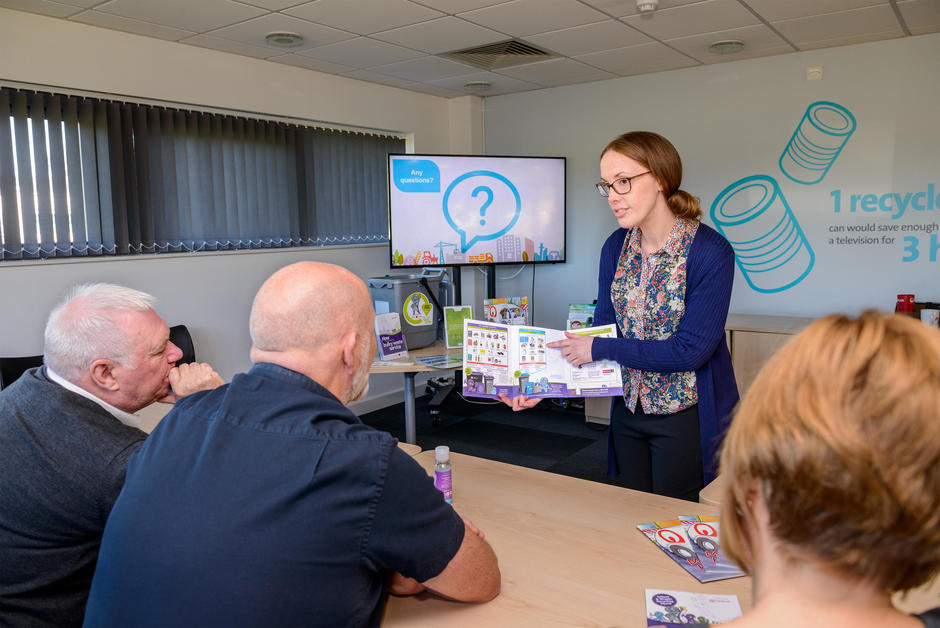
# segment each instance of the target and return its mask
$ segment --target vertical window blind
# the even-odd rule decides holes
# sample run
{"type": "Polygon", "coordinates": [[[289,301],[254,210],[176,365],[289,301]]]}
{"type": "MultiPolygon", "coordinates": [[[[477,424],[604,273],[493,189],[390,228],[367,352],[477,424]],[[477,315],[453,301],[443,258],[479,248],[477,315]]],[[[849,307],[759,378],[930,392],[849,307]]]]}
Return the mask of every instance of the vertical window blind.
{"type": "Polygon", "coordinates": [[[261,119],[0,87],[0,260],[56,257],[336,245],[387,241],[386,154],[404,152],[405,142],[399,137],[312,127],[261,119]]]}

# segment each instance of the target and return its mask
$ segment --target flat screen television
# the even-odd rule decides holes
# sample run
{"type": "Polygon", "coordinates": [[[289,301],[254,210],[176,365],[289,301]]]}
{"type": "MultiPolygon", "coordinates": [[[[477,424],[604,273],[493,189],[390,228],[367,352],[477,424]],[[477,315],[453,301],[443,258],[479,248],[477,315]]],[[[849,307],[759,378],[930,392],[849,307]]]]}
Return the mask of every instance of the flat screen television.
{"type": "Polygon", "coordinates": [[[393,268],[452,265],[543,263],[565,262],[566,162],[565,157],[538,157],[390,154],[388,158],[388,181],[390,264],[393,268]]]}

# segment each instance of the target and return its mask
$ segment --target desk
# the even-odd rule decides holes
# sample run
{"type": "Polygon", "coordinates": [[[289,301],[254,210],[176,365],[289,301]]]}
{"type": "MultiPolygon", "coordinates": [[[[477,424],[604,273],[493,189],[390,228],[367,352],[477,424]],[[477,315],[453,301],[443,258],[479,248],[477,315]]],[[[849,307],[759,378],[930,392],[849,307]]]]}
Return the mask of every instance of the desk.
{"type": "Polygon", "coordinates": [[[437,341],[430,346],[415,350],[410,350],[407,358],[385,362],[377,360],[371,364],[369,374],[396,373],[402,373],[404,377],[405,431],[405,439],[407,443],[416,443],[415,394],[414,377],[417,372],[432,372],[442,370],[426,366],[416,362],[411,358],[447,353],[460,354],[461,350],[457,349],[448,351],[442,341],[437,341]]]}
{"type": "Polygon", "coordinates": [[[699,494],[699,501],[704,504],[710,505],[716,508],[720,507],[722,496],[724,489],[724,484],[720,475],[701,490],[699,494]]]}
{"type": "MultiPolygon", "coordinates": [[[[750,608],[750,578],[738,578],[706,584],[698,583],[634,527],[639,523],[672,518],[679,514],[713,514],[712,507],[459,454],[451,452],[455,509],[479,526],[497,554],[502,575],[502,593],[489,604],[456,604],[424,594],[405,598],[389,597],[383,626],[464,626],[468,627],[619,626],[645,626],[645,587],[737,595],[743,608],[750,608]]],[[[427,470],[433,469],[434,451],[428,449],[414,458],[427,470]]]]}

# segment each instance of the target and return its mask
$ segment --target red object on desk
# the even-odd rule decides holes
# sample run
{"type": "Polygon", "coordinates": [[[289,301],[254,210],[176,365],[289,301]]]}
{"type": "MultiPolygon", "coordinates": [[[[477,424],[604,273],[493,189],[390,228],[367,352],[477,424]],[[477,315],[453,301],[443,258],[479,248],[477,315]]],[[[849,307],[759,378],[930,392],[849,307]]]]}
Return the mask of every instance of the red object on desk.
{"type": "Polygon", "coordinates": [[[909,314],[913,313],[914,309],[914,294],[897,294],[897,302],[895,312],[909,314]]]}

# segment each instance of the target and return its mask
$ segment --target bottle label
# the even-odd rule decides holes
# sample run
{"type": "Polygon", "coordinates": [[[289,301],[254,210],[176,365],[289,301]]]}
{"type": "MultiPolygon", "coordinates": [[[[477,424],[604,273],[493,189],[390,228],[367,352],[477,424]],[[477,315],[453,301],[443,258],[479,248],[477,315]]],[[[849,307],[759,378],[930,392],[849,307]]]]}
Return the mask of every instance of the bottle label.
{"type": "Polygon", "coordinates": [[[434,483],[436,488],[443,493],[445,501],[448,503],[452,503],[452,478],[450,470],[444,471],[439,471],[435,470],[435,479],[434,483]]]}

